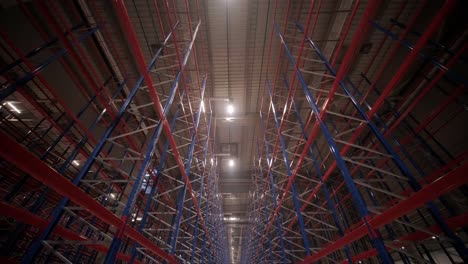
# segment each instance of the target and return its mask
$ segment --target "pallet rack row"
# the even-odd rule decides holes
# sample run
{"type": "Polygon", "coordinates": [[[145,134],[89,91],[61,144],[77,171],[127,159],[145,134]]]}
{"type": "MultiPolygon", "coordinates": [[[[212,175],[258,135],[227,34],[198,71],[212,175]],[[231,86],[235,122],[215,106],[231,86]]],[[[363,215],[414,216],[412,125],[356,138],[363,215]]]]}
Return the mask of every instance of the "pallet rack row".
{"type": "Polygon", "coordinates": [[[354,2],[332,56],[328,58],[314,41],[314,32],[322,1],[302,1],[288,6],[284,18],[279,18],[278,1],[275,1],[274,28],[271,33],[268,62],[276,62],[276,67],[268,65],[261,111],[255,180],[256,188],[250,218],[250,235],[244,242],[242,263],[392,263],[433,262],[441,257],[453,263],[468,260],[466,224],[466,169],[468,168],[466,146],[461,142],[463,149],[447,150],[437,133],[445,127],[456,127],[466,121],[463,104],[459,97],[466,92],[466,80],[460,72],[466,62],[466,35],[455,32],[445,38],[443,43],[436,41],[435,34],[460,3],[448,0],[440,4],[421,34],[417,32],[422,19],[429,14],[427,1],[411,2],[407,1],[387,3],[380,1],[354,2]],[[366,39],[378,40],[377,48],[371,49],[370,54],[357,56],[366,39]],[[400,5],[393,17],[378,17],[381,8],[391,8],[387,5],[400,5]],[[301,17],[302,8],[308,8],[307,17],[301,17]],[[434,102],[428,96],[440,95],[440,99],[434,102]],[[393,97],[397,94],[402,94],[396,102],[393,97]],[[353,26],[355,34],[348,34],[353,26]],[[421,108],[430,110],[421,113],[421,108]]]}
{"type": "Polygon", "coordinates": [[[2,173],[0,182],[2,195],[1,208],[5,223],[10,227],[1,248],[6,260],[43,263],[57,261],[65,263],[102,262],[158,263],[164,261],[171,263],[218,263],[227,257],[220,196],[217,187],[218,170],[215,158],[211,108],[205,94],[207,84],[206,71],[198,66],[196,50],[202,22],[191,18],[191,7],[200,18],[198,3],[190,5],[188,1],[154,2],[155,15],[161,26],[156,29],[162,44],[153,51],[143,51],[140,46],[134,24],[123,1],[115,1],[113,5],[94,1],[88,6],[84,3],[41,1],[28,5],[20,1],[18,5],[43,40],[36,48],[26,51],[18,47],[6,31],[1,31],[2,55],[8,63],[2,69],[1,111],[2,173]],[[134,77],[120,56],[112,22],[102,12],[102,8],[113,8],[136,62],[138,75],[134,77]],[[75,91],[74,102],[63,95],[75,91]],[[62,79],[62,87],[56,84],[62,79]]]}

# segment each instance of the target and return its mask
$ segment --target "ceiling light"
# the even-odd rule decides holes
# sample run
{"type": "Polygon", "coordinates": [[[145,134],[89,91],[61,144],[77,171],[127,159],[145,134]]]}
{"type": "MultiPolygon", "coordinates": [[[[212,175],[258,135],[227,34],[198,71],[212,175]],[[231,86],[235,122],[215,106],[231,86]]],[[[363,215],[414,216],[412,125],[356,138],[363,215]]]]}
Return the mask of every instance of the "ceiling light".
{"type": "Polygon", "coordinates": [[[403,246],[400,248],[403,250],[406,248],[403,246]]]}
{"type": "Polygon", "coordinates": [[[233,114],[234,112],[234,106],[232,104],[228,104],[227,107],[227,111],[229,114],[233,114]]]}
{"type": "Polygon", "coordinates": [[[233,159],[230,159],[228,164],[229,164],[230,167],[234,167],[235,164],[233,159]]]}
{"type": "Polygon", "coordinates": [[[224,119],[227,121],[232,121],[234,119],[232,117],[228,117],[224,119]]]}
{"type": "Polygon", "coordinates": [[[436,236],[432,236],[432,239],[436,239],[437,237],[436,236]]]}
{"type": "Polygon", "coordinates": [[[74,159],[72,163],[76,165],[77,166],[81,165],[80,164],[79,161],[75,160],[74,159]]]}
{"type": "Polygon", "coordinates": [[[110,197],[115,199],[116,198],[116,194],[112,193],[111,192],[110,197]]]}
{"type": "Polygon", "coordinates": [[[202,101],[201,104],[201,110],[204,114],[205,110],[204,101],[202,101]]]}
{"type": "Polygon", "coordinates": [[[8,106],[10,106],[11,109],[19,114],[22,112],[10,102],[7,102],[8,106]]]}

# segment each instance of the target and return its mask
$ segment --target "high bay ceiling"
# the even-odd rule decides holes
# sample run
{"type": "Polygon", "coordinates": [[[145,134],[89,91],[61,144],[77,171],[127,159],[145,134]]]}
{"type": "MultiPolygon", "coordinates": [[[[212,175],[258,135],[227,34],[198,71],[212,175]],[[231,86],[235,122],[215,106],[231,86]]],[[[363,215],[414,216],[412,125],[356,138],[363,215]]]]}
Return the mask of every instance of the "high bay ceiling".
{"type": "Polygon", "coordinates": [[[6,230],[2,236],[2,258],[14,261],[111,263],[120,262],[239,263],[393,263],[457,263],[467,259],[466,251],[466,163],[468,144],[465,135],[467,121],[466,92],[467,77],[466,56],[467,21],[465,1],[362,1],[358,0],[318,1],[245,0],[15,1],[1,1],[1,94],[2,168],[2,220],[6,230]]]}

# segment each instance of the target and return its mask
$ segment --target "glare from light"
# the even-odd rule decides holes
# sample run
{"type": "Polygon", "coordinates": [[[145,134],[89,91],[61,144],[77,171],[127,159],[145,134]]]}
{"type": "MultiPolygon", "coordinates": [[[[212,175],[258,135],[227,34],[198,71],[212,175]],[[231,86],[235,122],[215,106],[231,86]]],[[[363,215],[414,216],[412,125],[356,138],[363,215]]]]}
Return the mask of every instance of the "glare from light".
{"type": "MultiPolygon", "coordinates": [[[[238,221],[241,219],[238,217],[224,217],[223,220],[228,221],[238,221]]],[[[232,230],[231,231],[232,233],[232,230]]]]}
{"type": "Polygon", "coordinates": [[[406,248],[403,246],[400,248],[403,250],[406,248]]]}
{"type": "Polygon", "coordinates": [[[228,117],[224,120],[228,121],[232,121],[234,119],[232,117],[228,117]]]}
{"type": "Polygon", "coordinates": [[[73,160],[72,163],[77,166],[81,165],[80,164],[77,160],[73,160]]]}
{"type": "Polygon", "coordinates": [[[437,237],[436,236],[432,236],[432,239],[436,239],[437,237]]]}
{"type": "Polygon", "coordinates": [[[204,114],[205,110],[204,101],[202,101],[201,104],[201,110],[204,114]]]}
{"type": "Polygon", "coordinates": [[[7,102],[7,103],[13,111],[17,112],[19,114],[22,112],[10,102],[7,102]]]}
{"type": "Polygon", "coordinates": [[[116,194],[112,193],[110,195],[111,198],[115,199],[116,198],[116,194]]]}
{"type": "Polygon", "coordinates": [[[233,114],[234,112],[234,106],[232,104],[228,104],[227,108],[227,112],[230,114],[233,114]]]}
{"type": "Polygon", "coordinates": [[[235,164],[233,159],[230,159],[228,164],[229,164],[230,167],[234,167],[235,164]]]}
{"type": "Polygon", "coordinates": [[[211,159],[211,165],[215,164],[214,163],[214,159],[212,157],[211,159]]]}

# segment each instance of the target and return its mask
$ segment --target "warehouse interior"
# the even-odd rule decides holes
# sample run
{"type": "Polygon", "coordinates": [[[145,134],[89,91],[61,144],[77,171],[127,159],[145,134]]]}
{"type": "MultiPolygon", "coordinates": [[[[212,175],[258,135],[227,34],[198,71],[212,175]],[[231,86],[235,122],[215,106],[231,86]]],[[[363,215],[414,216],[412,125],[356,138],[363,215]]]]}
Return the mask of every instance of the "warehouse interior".
{"type": "Polygon", "coordinates": [[[6,0],[0,1],[0,115],[0,263],[439,263],[468,263],[468,92],[467,41],[468,34],[467,1],[453,0],[116,0],[6,0]]]}

